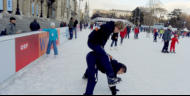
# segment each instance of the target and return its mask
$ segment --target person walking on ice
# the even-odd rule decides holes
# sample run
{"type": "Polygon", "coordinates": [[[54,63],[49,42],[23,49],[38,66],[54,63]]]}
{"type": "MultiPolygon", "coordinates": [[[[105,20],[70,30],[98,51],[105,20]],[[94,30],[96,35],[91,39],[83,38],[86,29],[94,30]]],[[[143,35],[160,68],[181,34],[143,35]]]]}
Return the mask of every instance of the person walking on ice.
{"type": "Polygon", "coordinates": [[[175,50],[175,46],[177,42],[179,45],[178,36],[179,35],[175,35],[171,40],[171,42],[170,53],[173,53],[171,52],[176,53],[175,50]]]}
{"type": "Polygon", "coordinates": [[[100,27],[100,28],[97,32],[96,30],[92,31],[88,38],[88,44],[89,48],[93,50],[94,52],[100,56],[100,62],[102,63],[100,63],[104,68],[106,71],[106,73],[108,81],[109,86],[114,86],[120,82],[120,79],[116,77],[115,78],[114,72],[111,65],[109,61],[109,59],[105,50],[104,49],[105,44],[106,46],[107,41],[112,33],[118,33],[124,30],[124,23],[120,21],[115,22],[111,21],[109,22],[108,22],[100,27]]]}
{"type": "Polygon", "coordinates": [[[118,36],[119,33],[113,33],[111,39],[112,39],[111,48],[111,50],[115,42],[115,48],[117,48],[118,36]]]}
{"type": "Polygon", "coordinates": [[[171,40],[172,30],[171,31],[172,27],[173,26],[169,26],[168,28],[164,33],[162,38],[164,42],[164,46],[162,50],[162,53],[169,53],[168,49],[170,40],[171,40]]]}
{"type": "Polygon", "coordinates": [[[58,50],[57,47],[56,42],[58,39],[58,33],[56,28],[55,30],[55,23],[52,22],[50,25],[52,27],[48,29],[42,29],[42,31],[45,31],[49,33],[49,41],[46,54],[49,55],[51,50],[51,46],[53,45],[54,52],[55,58],[58,54],[58,50]]]}

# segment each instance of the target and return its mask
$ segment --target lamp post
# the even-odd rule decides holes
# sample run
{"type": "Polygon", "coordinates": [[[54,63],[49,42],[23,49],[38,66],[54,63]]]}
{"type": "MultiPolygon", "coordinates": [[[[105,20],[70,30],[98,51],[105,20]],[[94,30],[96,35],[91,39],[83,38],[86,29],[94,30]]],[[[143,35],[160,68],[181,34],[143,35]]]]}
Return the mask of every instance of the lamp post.
{"type": "Polygon", "coordinates": [[[17,0],[17,4],[16,15],[20,15],[19,2],[19,0],[17,0]]]}
{"type": "Polygon", "coordinates": [[[43,17],[43,4],[44,0],[41,0],[41,13],[40,17],[43,17]]]}

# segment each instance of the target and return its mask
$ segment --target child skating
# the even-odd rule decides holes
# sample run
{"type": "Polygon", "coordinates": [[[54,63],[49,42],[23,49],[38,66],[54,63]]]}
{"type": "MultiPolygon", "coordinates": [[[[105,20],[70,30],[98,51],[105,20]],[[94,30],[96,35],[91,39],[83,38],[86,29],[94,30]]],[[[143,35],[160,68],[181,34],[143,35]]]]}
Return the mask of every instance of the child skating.
{"type": "Polygon", "coordinates": [[[175,50],[175,46],[177,42],[179,45],[178,36],[178,35],[175,35],[171,40],[170,53],[176,53],[175,50]]]}
{"type": "Polygon", "coordinates": [[[56,42],[58,39],[58,33],[56,29],[55,28],[55,23],[52,23],[50,24],[51,28],[47,29],[43,29],[43,31],[45,31],[49,33],[49,41],[46,54],[49,55],[51,50],[51,47],[53,44],[54,54],[56,58],[58,54],[58,50],[57,47],[56,42]]]}

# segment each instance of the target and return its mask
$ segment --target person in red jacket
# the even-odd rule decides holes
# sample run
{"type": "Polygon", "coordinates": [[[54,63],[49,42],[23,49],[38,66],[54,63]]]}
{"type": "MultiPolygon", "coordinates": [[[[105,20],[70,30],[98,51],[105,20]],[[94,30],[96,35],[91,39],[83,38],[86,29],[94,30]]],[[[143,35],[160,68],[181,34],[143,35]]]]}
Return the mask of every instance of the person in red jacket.
{"type": "Polygon", "coordinates": [[[175,51],[175,44],[178,43],[179,45],[178,36],[179,35],[175,35],[171,40],[172,40],[170,50],[171,54],[173,50],[173,53],[177,53],[175,51]]]}
{"type": "Polygon", "coordinates": [[[124,39],[127,33],[127,27],[122,31],[120,32],[121,42],[121,46],[122,44],[124,39]]]}
{"type": "Polygon", "coordinates": [[[139,29],[139,27],[137,27],[134,29],[135,37],[134,35],[135,39],[138,39],[139,29]]]}

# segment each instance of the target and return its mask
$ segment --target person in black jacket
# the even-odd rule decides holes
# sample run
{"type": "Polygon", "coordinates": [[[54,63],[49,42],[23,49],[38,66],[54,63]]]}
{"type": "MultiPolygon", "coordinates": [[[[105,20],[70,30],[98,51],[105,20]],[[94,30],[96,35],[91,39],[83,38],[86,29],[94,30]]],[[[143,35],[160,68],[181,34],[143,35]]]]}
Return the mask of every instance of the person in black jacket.
{"type": "Polygon", "coordinates": [[[118,35],[118,33],[113,33],[111,40],[112,39],[111,47],[113,47],[113,46],[115,42],[115,47],[117,47],[118,35]]]}
{"type": "Polygon", "coordinates": [[[74,30],[75,36],[75,40],[77,37],[77,30],[78,20],[75,20],[74,25],[73,32],[74,30]]]}
{"type": "Polygon", "coordinates": [[[112,22],[107,22],[107,23],[101,26],[99,30],[94,30],[89,36],[88,40],[88,44],[89,48],[93,50],[96,54],[99,54],[101,63],[104,68],[105,68],[108,81],[109,86],[115,86],[119,81],[120,83],[120,79],[114,76],[114,74],[113,70],[109,61],[109,59],[105,50],[104,51],[104,47],[107,42],[107,41],[112,33],[118,33],[122,31],[123,31],[124,27],[124,23],[120,21],[116,22],[110,21],[112,22]]]}
{"type": "Polygon", "coordinates": [[[38,31],[40,28],[40,26],[36,19],[34,19],[34,20],[30,25],[31,32],[32,31],[38,31]]]}
{"type": "MultiPolygon", "coordinates": [[[[97,55],[96,52],[92,51],[90,52],[89,52],[86,59],[87,61],[87,66],[88,66],[85,73],[83,77],[83,79],[87,79],[88,81],[86,89],[86,93],[85,91],[84,95],[93,95],[93,92],[96,84],[98,80],[98,70],[102,72],[102,73],[106,73],[106,71],[102,65],[101,62],[101,58],[98,53],[97,55]]],[[[112,56],[108,55],[109,59],[109,63],[110,62],[114,72],[114,76],[117,77],[117,74],[122,74],[126,73],[127,69],[127,67],[123,64],[119,62],[118,61],[113,59],[112,56]]],[[[116,92],[120,90],[116,89],[116,86],[111,86],[110,89],[112,93],[112,95],[116,95],[118,93],[116,92]]]]}

